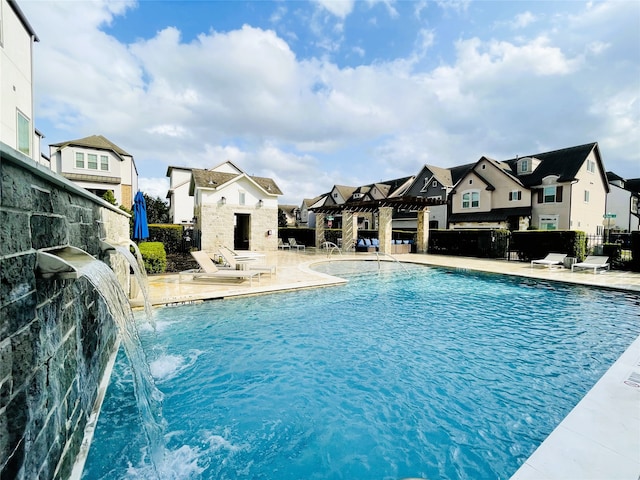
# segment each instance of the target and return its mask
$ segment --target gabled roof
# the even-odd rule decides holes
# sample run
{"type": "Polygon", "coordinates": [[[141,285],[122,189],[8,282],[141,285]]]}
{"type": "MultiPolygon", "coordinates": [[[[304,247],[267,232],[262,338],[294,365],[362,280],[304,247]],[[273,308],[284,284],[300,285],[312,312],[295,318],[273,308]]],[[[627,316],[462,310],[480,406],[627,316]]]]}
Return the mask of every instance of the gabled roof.
{"type": "Polygon", "coordinates": [[[216,189],[224,186],[240,178],[247,178],[253,182],[267,194],[272,195],[283,195],[275,181],[269,178],[250,176],[243,173],[237,174],[198,169],[192,169],[192,176],[189,195],[193,195],[196,188],[203,188],[216,189]]]}
{"type": "Polygon", "coordinates": [[[338,192],[345,201],[351,197],[353,193],[357,188],[357,187],[348,186],[340,185],[334,185],[334,186],[331,191],[333,192],[335,190],[338,192]]]}
{"type": "Polygon", "coordinates": [[[631,192],[636,194],[640,194],[640,178],[637,178],[633,179],[627,179],[625,182],[625,189],[631,192]]]}
{"type": "Polygon", "coordinates": [[[595,150],[596,158],[602,177],[607,189],[608,185],[600,156],[597,142],[562,149],[549,152],[538,153],[508,160],[504,162],[510,165],[513,173],[517,173],[517,163],[519,158],[529,157],[533,157],[541,161],[537,167],[531,174],[523,175],[518,175],[524,186],[531,187],[541,185],[544,178],[553,175],[558,176],[558,182],[570,182],[576,179],[577,174],[584,163],[588,155],[595,150]]]}
{"type": "Polygon", "coordinates": [[[193,170],[192,168],[186,167],[172,166],[168,166],[166,176],[170,176],[172,171],[172,170],[176,170],[187,171],[189,172],[193,170]]]}
{"type": "Polygon", "coordinates": [[[95,149],[112,151],[122,156],[131,156],[131,155],[115,144],[103,136],[101,135],[91,135],[93,136],[85,137],[80,139],[67,141],[55,144],[51,144],[52,147],[58,147],[59,150],[70,146],[76,146],[95,149]]]}

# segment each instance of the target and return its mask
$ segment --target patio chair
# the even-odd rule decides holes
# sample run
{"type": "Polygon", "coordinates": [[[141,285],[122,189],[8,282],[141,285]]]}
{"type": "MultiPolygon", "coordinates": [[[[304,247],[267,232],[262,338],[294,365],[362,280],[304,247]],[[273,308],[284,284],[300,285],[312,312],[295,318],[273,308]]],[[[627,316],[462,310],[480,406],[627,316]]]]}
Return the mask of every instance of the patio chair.
{"type": "Polygon", "coordinates": [[[278,238],[278,248],[281,249],[290,249],[291,247],[288,243],[284,243],[282,239],[283,238],[278,238]]]}
{"type": "Polygon", "coordinates": [[[609,257],[605,256],[587,256],[585,260],[581,262],[573,264],[571,268],[572,272],[576,269],[593,269],[593,274],[597,273],[600,269],[609,270],[610,266],[609,262],[609,257]]]}
{"type": "Polygon", "coordinates": [[[549,268],[557,267],[564,268],[564,261],[567,256],[566,254],[554,253],[549,253],[545,258],[531,261],[531,269],[535,265],[540,265],[545,266],[549,268]]]}
{"type": "Polygon", "coordinates": [[[260,264],[257,265],[253,264],[259,257],[255,256],[244,256],[235,254],[233,251],[226,247],[219,247],[219,252],[224,260],[232,269],[253,271],[263,273],[268,273],[270,277],[276,274],[276,266],[260,264]]]}
{"type": "Polygon", "coordinates": [[[206,252],[202,251],[193,251],[191,254],[201,268],[188,270],[179,273],[180,281],[184,275],[188,275],[195,279],[199,279],[208,281],[212,281],[222,279],[233,279],[241,281],[249,279],[251,287],[253,278],[257,277],[260,282],[260,272],[256,271],[242,270],[219,270],[206,252]]]}
{"type": "Polygon", "coordinates": [[[300,249],[304,250],[306,249],[305,245],[298,243],[297,242],[295,238],[288,238],[290,247],[294,247],[299,251],[300,249]]]}

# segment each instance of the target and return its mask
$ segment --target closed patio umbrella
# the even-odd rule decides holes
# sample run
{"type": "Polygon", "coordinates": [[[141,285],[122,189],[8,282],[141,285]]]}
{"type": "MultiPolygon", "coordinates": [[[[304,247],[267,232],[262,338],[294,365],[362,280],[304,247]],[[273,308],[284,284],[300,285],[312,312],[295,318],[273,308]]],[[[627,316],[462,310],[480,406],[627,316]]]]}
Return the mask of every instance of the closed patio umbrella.
{"type": "Polygon", "coordinates": [[[132,238],[135,240],[141,240],[149,237],[147,218],[146,202],[141,191],[138,191],[134,199],[134,207],[133,212],[134,216],[133,231],[132,238]]]}

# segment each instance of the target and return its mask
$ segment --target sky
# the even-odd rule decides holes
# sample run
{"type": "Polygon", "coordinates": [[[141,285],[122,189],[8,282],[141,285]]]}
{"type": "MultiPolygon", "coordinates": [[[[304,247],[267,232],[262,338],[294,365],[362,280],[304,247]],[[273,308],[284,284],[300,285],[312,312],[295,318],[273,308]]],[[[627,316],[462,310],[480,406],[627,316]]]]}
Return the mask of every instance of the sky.
{"type": "Polygon", "coordinates": [[[605,168],[625,178],[640,178],[640,3],[636,1],[409,1],[147,1],[17,0],[40,40],[34,47],[35,127],[44,134],[43,147],[47,154],[49,144],[101,134],[135,157],[142,192],[165,199],[168,188],[167,167],[212,168],[229,159],[250,175],[273,178],[283,192],[279,203],[298,205],[339,185],[358,186],[417,174],[425,164],[446,167],[476,162],[481,156],[504,160],[598,141],[605,168]]]}

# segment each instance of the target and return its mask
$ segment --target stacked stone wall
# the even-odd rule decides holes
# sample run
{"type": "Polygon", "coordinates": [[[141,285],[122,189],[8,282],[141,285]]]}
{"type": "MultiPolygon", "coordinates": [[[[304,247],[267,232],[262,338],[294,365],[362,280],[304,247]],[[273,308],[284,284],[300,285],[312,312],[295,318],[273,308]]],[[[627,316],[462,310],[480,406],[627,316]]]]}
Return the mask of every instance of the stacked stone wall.
{"type": "MultiPolygon", "coordinates": [[[[68,479],[80,449],[88,420],[96,404],[99,384],[105,373],[105,368],[117,345],[117,329],[101,297],[86,279],[71,280],[45,279],[36,272],[36,250],[73,245],[98,258],[102,256],[100,238],[128,239],[128,216],[111,209],[102,201],[42,167],[4,144],[0,144],[0,463],[0,478],[23,479],[68,479]]],[[[108,260],[120,273],[123,287],[127,289],[128,269],[112,255],[108,260]]]]}

